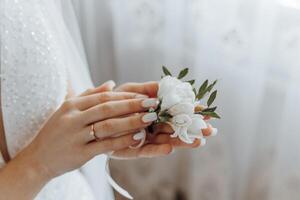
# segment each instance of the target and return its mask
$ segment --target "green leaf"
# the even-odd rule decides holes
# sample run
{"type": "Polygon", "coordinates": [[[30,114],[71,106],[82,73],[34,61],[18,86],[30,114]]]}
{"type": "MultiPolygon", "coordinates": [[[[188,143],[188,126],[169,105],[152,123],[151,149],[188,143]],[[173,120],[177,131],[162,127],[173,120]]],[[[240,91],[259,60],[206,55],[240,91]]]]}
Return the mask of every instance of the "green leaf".
{"type": "Polygon", "coordinates": [[[168,121],[168,118],[166,117],[159,117],[159,122],[164,123],[168,121]]]}
{"type": "Polygon", "coordinates": [[[196,97],[197,93],[197,92],[195,88],[193,88],[193,91],[196,97]]]}
{"type": "Polygon", "coordinates": [[[199,90],[200,91],[205,90],[208,84],[208,80],[204,81],[204,82],[201,86],[199,90]]]}
{"type": "Polygon", "coordinates": [[[168,69],[164,66],[162,66],[163,73],[167,76],[167,75],[172,76],[172,75],[168,69]]]}
{"type": "Polygon", "coordinates": [[[214,81],[214,82],[207,87],[206,91],[209,92],[211,91],[217,82],[217,80],[214,81]]]}
{"type": "Polygon", "coordinates": [[[206,108],[201,112],[214,112],[217,108],[218,107],[214,107],[210,108],[206,108]]]}
{"type": "Polygon", "coordinates": [[[201,114],[203,116],[211,116],[209,117],[220,119],[221,117],[215,112],[205,112],[201,111],[203,112],[199,112],[195,114],[201,114]]]}
{"type": "Polygon", "coordinates": [[[214,118],[221,119],[221,118],[216,112],[212,112],[210,116],[214,118]]]}
{"type": "Polygon", "coordinates": [[[171,117],[172,119],[172,116],[166,112],[162,112],[159,116],[159,122],[167,122],[171,117]]]}
{"type": "Polygon", "coordinates": [[[208,100],[207,101],[207,105],[209,108],[214,101],[217,95],[217,90],[215,90],[210,96],[208,100]]]}
{"type": "Polygon", "coordinates": [[[184,78],[188,73],[189,69],[188,68],[184,68],[186,69],[181,70],[177,78],[180,79],[184,78]]]}
{"type": "Polygon", "coordinates": [[[190,81],[185,81],[191,84],[193,87],[193,85],[195,82],[195,80],[188,80],[190,81]]]}
{"type": "Polygon", "coordinates": [[[197,95],[197,99],[199,100],[203,98],[206,92],[206,89],[208,84],[208,80],[204,81],[204,82],[200,87],[197,95]]]}

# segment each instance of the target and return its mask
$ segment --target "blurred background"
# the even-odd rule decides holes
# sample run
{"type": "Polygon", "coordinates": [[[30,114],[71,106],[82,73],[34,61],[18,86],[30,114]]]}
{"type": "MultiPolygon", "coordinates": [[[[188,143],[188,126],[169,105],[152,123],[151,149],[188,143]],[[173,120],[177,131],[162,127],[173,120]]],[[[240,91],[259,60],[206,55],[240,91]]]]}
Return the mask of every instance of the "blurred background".
{"type": "MultiPolygon", "coordinates": [[[[206,78],[220,80],[218,85],[219,95],[216,103],[223,118],[211,123],[219,129],[219,136],[208,139],[206,147],[195,150],[179,150],[169,157],[128,161],[114,161],[112,167],[112,176],[138,199],[150,200],[265,200],[300,199],[300,27],[300,0],[144,0],[74,0],[77,16],[79,20],[85,48],[93,79],[96,85],[112,78],[118,82],[159,80],[161,73],[161,66],[166,65],[171,70],[177,72],[184,67],[189,67],[191,71],[190,78],[196,78],[198,86],[206,78]]],[[[118,195],[116,199],[123,199],[118,195]]]]}

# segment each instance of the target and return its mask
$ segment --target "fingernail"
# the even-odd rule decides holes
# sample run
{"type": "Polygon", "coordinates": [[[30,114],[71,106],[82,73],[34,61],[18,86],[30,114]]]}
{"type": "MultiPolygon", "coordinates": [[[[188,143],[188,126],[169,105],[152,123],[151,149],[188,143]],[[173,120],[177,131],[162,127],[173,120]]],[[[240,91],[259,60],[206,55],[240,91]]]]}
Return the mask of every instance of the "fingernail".
{"type": "Polygon", "coordinates": [[[133,137],[133,139],[137,141],[140,140],[141,140],[145,137],[145,133],[146,132],[142,131],[138,133],[136,133],[133,137]]]}
{"type": "Polygon", "coordinates": [[[174,154],[176,150],[174,149],[176,148],[173,148],[170,154],[174,154]]]}
{"type": "Polygon", "coordinates": [[[142,101],[142,105],[144,108],[148,108],[155,107],[158,105],[158,100],[155,98],[149,98],[151,99],[146,99],[142,101]]]}
{"type": "Polygon", "coordinates": [[[154,112],[146,114],[142,117],[142,121],[145,123],[152,122],[156,120],[157,120],[157,114],[154,112]]]}
{"type": "Polygon", "coordinates": [[[201,138],[200,141],[200,146],[202,147],[206,145],[206,139],[205,138],[201,138]]]}
{"type": "Polygon", "coordinates": [[[216,136],[218,133],[218,129],[216,128],[212,128],[211,136],[216,136]]]}
{"type": "Polygon", "coordinates": [[[149,98],[147,95],[137,94],[135,97],[139,99],[139,98],[144,99],[145,98],[149,98]]]}
{"type": "Polygon", "coordinates": [[[113,80],[109,80],[108,82],[107,80],[107,83],[109,86],[110,87],[113,89],[116,85],[116,84],[113,80]]]}

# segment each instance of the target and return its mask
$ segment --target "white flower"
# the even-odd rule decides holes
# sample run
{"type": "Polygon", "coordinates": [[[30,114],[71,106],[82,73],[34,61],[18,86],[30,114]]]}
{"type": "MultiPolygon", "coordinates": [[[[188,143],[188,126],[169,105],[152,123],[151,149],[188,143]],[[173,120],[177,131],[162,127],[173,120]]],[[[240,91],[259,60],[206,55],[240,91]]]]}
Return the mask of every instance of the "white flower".
{"type": "Polygon", "coordinates": [[[178,137],[183,141],[187,143],[193,143],[193,141],[189,139],[188,134],[188,127],[192,124],[192,120],[190,116],[186,114],[179,114],[171,118],[171,125],[174,130],[174,134],[170,136],[173,137],[178,137]]]}
{"type": "Polygon", "coordinates": [[[195,100],[195,95],[192,87],[189,83],[180,81],[180,80],[174,77],[169,76],[165,76],[160,82],[159,85],[158,96],[162,101],[161,106],[161,110],[165,110],[170,108],[175,105],[181,103],[187,103],[194,104],[195,100]]]}
{"type": "Polygon", "coordinates": [[[169,114],[173,116],[180,114],[186,114],[190,116],[194,114],[194,104],[190,103],[179,103],[171,107],[168,111],[169,114]]]}
{"type": "Polygon", "coordinates": [[[159,83],[158,97],[161,97],[169,91],[174,87],[182,83],[183,82],[178,79],[174,77],[168,76],[166,76],[162,78],[159,83]]]}
{"type": "Polygon", "coordinates": [[[205,121],[204,121],[202,116],[198,114],[194,114],[192,117],[192,123],[188,128],[188,134],[190,139],[194,139],[196,138],[200,139],[203,138],[202,129],[206,129],[207,127],[207,125],[205,121]]]}
{"type": "Polygon", "coordinates": [[[193,143],[196,138],[200,139],[203,138],[202,129],[208,128],[205,122],[200,115],[195,114],[191,116],[190,116],[186,114],[179,114],[175,116],[171,118],[171,120],[170,124],[174,130],[174,134],[170,136],[173,137],[178,137],[184,142],[189,144],[193,143]]]}
{"type": "Polygon", "coordinates": [[[196,138],[203,138],[202,129],[208,128],[201,115],[194,114],[195,100],[195,95],[192,87],[189,83],[185,82],[173,77],[169,76],[165,76],[159,83],[158,97],[162,100],[161,105],[161,112],[167,112],[171,117],[168,121],[174,130],[174,134],[170,137],[179,137],[183,142],[188,143],[193,143],[196,138]]]}

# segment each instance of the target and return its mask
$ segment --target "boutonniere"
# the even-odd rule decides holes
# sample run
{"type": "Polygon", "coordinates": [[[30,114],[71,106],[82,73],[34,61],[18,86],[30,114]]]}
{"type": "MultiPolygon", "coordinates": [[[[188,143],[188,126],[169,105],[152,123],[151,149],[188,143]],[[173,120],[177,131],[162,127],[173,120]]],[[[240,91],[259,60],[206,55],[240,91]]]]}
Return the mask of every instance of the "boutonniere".
{"type": "Polygon", "coordinates": [[[182,70],[175,78],[168,69],[164,65],[162,68],[164,74],[159,82],[159,89],[157,94],[159,101],[158,107],[154,110],[150,110],[150,112],[156,112],[158,116],[158,120],[153,123],[168,123],[173,128],[174,132],[170,137],[177,137],[186,143],[193,143],[194,139],[203,137],[201,130],[207,128],[207,125],[204,120],[208,117],[215,118],[220,118],[216,111],[217,107],[212,105],[217,95],[217,90],[212,90],[218,81],[216,80],[211,83],[207,80],[197,89],[195,86],[195,80],[191,80],[183,81],[189,71],[188,67],[182,70]],[[202,101],[207,97],[206,105],[205,107],[202,101]]]}

